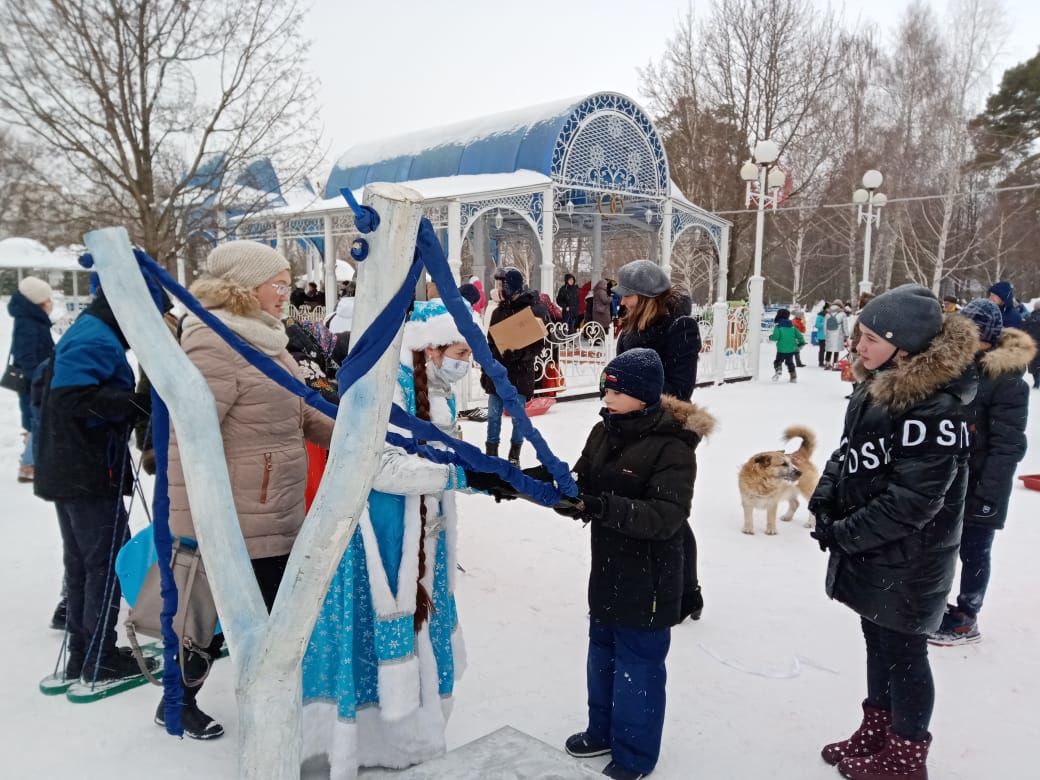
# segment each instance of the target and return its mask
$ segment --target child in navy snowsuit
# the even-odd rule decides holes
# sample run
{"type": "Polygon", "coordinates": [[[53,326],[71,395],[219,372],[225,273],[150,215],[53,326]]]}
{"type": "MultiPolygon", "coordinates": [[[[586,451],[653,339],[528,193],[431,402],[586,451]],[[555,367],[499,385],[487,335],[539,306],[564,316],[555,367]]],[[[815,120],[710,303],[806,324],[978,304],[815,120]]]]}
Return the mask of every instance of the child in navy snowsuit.
{"type": "Polygon", "coordinates": [[[590,618],[587,670],[588,700],[588,728],[566,740],[569,754],[582,757],[611,753],[612,759],[604,773],[613,778],[640,778],[652,772],[658,760],[664,719],[666,658],[670,642],[670,628],[681,621],[684,562],[683,530],[689,517],[696,469],[695,447],[714,427],[714,418],[688,402],[661,395],[665,370],[655,351],[636,347],[613,359],[600,376],[604,407],[574,469],[580,491],[579,498],[556,511],[583,520],[591,527],[592,563],[588,591],[590,618]]]}

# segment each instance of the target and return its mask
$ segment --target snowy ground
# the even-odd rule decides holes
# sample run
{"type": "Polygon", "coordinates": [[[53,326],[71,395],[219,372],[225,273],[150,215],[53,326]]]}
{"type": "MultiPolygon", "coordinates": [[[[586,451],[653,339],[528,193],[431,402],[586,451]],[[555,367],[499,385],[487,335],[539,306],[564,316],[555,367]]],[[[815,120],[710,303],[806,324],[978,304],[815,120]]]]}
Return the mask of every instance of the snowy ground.
{"type": "MultiPolygon", "coordinates": [[[[763,517],[753,538],[742,534],[735,472],[749,453],[777,446],[782,429],[792,423],[810,424],[820,436],[819,464],[838,439],[846,389],[835,373],[805,368],[799,384],[745,383],[697,391],[695,399],[720,419],[720,431],[701,447],[693,514],[706,604],[703,620],[675,628],[669,661],[668,710],[661,760],[655,778],[809,779],[838,777],[817,755],[823,743],[846,736],[857,723],[864,689],[864,654],[856,616],[823,595],[825,560],[803,526],[804,510],[775,537],[765,536],[763,517]]],[[[0,705],[4,744],[0,775],[9,778],[109,778],[115,772],[145,772],[149,778],[234,778],[237,730],[230,663],[217,664],[199,703],[228,728],[228,736],[211,744],[173,740],[151,722],[158,690],[145,687],[93,705],[75,705],[37,693],[37,681],[52,670],[62,636],[46,627],[60,590],[60,539],[52,508],[14,480],[20,443],[16,396],[0,394],[0,477],[5,543],[0,550],[0,602],[9,638],[0,645],[0,666],[8,681],[0,705]]],[[[459,685],[448,737],[453,748],[508,724],[556,746],[584,725],[585,590],[589,557],[587,533],[579,524],[520,501],[499,505],[479,496],[461,498],[459,608],[469,651],[469,668],[459,685]]],[[[1040,696],[1040,666],[1036,661],[1040,599],[1035,572],[1040,540],[1040,495],[1016,487],[1007,530],[998,536],[994,554],[995,573],[981,626],[986,640],[969,648],[931,650],[937,684],[933,778],[1033,778],[1032,751],[1040,740],[1035,704],[1040,696]]],[[[596,401],[563,403],[535,422],[557,453],[573,461],[596,417],[596,401]]],[[[1030,440],[1040,437],[1040,392],[1034,392],[1030,440]]],[[[1019,473],[1040,473],[1040,451],[1031,450],[1019,473]]],[[[9,344],[10,319],[0,313],[0,344],[9,344]]],[[[466,423],[467,439],[482,442],[483,426],[466,423]]]]}

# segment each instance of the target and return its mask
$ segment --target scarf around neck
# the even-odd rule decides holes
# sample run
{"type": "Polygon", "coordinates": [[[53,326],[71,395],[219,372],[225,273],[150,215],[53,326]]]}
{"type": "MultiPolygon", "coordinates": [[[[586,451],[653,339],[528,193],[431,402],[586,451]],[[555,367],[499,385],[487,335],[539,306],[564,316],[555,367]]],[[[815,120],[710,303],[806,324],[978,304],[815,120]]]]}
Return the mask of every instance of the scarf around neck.
{"type": "Polygon", "coordinates": [[[208,310],[239,336],[271,358],[285,351],[288,341],[288,336],[281,321],[266,312],[258,311],[250,315],[239,315],[222,308],[216,308],[208,310]]]}

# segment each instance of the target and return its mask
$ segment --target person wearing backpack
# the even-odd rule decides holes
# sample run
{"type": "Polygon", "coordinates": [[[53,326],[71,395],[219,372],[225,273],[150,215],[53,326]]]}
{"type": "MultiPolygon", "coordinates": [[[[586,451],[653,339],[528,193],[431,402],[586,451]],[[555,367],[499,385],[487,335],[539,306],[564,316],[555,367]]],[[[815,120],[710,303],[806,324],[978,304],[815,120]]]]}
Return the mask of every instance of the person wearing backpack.
{"type": "Polygon", "coordinates": [[[848,334],[846,327],[846,316],[842,309],[840,302],[836,301],[830,305],[824,319],[825,350],[824,367],[830,369],[836,369],[840,356],[841,351],[845,348],[845,344],[848,334]]]}

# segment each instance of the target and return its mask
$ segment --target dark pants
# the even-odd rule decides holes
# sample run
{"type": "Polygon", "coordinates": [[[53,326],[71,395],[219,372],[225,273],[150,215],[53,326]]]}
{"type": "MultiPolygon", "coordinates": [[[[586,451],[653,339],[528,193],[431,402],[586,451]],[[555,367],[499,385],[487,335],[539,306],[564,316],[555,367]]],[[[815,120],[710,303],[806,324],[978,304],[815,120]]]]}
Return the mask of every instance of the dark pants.
{"type": "Polygon", "coordinates": [[[581,315],[575,311],[569,311],[564,314],[564,319],[567,324],[568,330],[571,334],[577,332],[581,319],[581,315]]]}
{"type": "Polygon", "coordinates": [[[127,539],[127,518],[122,496],[92,499],[62,500],[55,502],[62,538],[67,600],[66,624],[68,633],[68,655],[72,658],[83,658],[85,670],[92,668],[100,657],[102,662],[114,652],[116,641],[116,623],[118,616],[121,592],[114,568],[116,554],[127,539]]]}
{"type": "Polygon", "coordinates": [[[1040,389],[1040,369],[1032,369],[1033,381],[1033,385],[1034,389],[1040,389]]]}
{"type": "Polygon", "coordinates": [[[795,357],[795,353],[779,353],[778,351],[774,360],[773,365],[775,372],[780,372],[782,365],[786,365],[789,375],[796,376],[795,357]]]}
{"type": "Polygon", "coordinates": [[[826,351],[826,344],[824,340],[820,340],[818,344],[818,364],[821,368],[825,365],[826,351]]]}
{"type": "MultiPolygon", "coordinates": [[[[281,582],[289,555],[251,560],[252,565],[267,611],[271,610],[281,582]]],[[[203,679],[206,672],[207,662],[199,653],[189,652],[184,662],[184,675],[185,679],[184,698],[185,704],[194,702],[203,683],[192,684],[203,679]]],[[[224,639],[223,634],[217,634],[205,652],[212,659],[218,658],[222,650],[224,639]]]]}
{"type": "Polygon", "coordinates": [[[865,618],[860,618],[867,649],[868,704],[877,708],[890,711],[892,715],[892,731],[909,740],[918,741],[926,737],[934,705],[934,684],[927,654],[927,635],[907,634],[878,626],[865,618]]]}
{"type": "Polygon", "coordinates": [[[801,357],[801,352],[800,350],[796,353],[794,353],[795,363],[797,367],[806,367],[801,357]]]}
{"type": "Polygon", "coordinates": [[[996,529],[964,524],[962,533],[960,549],[961,568],[960,591],[957,600],[958,607],[975,618],[981,610],[991,573],[991,551],[996,529]]]}
{"type": "Polygon", "coordinates": [[[628,769],[647,774],[653,770],[659,757],[665,710],[666,657],[670,646],[670,629],[652,631],[643,629],[608,627],[592,619],[590,623],[587,671],[589,721],[588,732],[593,741],[611,745],[612,760],[628,769]]]}

